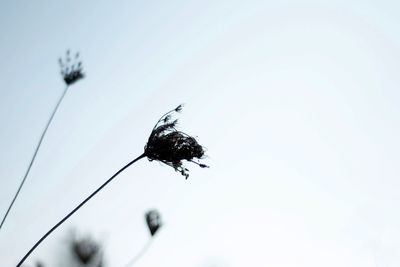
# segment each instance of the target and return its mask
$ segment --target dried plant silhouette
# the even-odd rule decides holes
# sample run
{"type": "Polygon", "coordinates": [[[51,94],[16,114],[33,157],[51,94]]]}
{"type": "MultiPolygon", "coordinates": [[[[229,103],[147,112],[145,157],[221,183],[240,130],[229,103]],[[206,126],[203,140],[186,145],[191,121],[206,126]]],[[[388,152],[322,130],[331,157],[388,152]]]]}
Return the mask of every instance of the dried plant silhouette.
{"type": "Polygon", "coordinates": [[[101,245],[88,236],[83,238],[75,238],[70,241],[70,250],[72,251],[72,255],[75,263],[80,266],[95,267],[103,267],[103,255],[101,245]]]}
{"type": "Polygon", "coordinates": [[[151,133],[145,148],[145,153],[150,161],[155,160],[159,161],[173,168],[187,178],[189,177],[188,170],[183,164],[183,160],[195,163],[204,169],[209,166],[194,161],[195,158],[200,159],[204,157],[204,150],[202,146],[197,143],[196,139],[176,129],[177,120],[172,120],[172,114],[182,110],[183,105],[179,105],[177,108],[168,112],[161,117],[154,127],[151,133]]]}
{"type": "MultiPolygon", "coordinates": [[[[92,238],[89,234],[83,235],[77,235],[75,229],[73,229],[68,235],[66,242],[65,251],[61,258],[60,265],[58,266],[79,267],[104,267],[104,254],[103,245],[99,242],[92,238]]],[[[37,262],[35,267],[43,267],[47,266],[41,262],[37,262]]]]}
{"type": "Polygon", "coordinates": [[[61,70],[61,76],[62,74],[64,80],[67,85],[70,85],[83,78],[84,78],[84,75],[82,71],[82,63],[79,59],[79,52],[76,53],[73,59],[71,59],[70,51],[68,50],[67,49],[65,61],[62,60],[62,58],[59,58],[59,63],[61,70]]]}
{"type": "Polygon", "coordinates": [[[156,210],[149,210],[145,215],[146,222],[150,232],[152,238],[161,227],[162,226],[161,217],[160,213],[156,210]]]}
{"type": "Polygon", "coordinates": [[[136,263],[139,259],[143,256],[150,246],[156,233],[158,232],[162,225],[160,213],[156,210],[149,210],[145,215],[145,217],[146,223],[150,232],[150,234],[151,238],[149,240],[141,250],[130,260],[129,261],[124,267],[129,267],[136,263]]]}
{"type": "MultiPolygon", "coordinates": [[[[71,63],[70,51],[67,49],[65,62],[64,64],[60,57],[59,62],[61,69],[61,74],[66,84],[66,86],[59,99],[51,114],[43,131],[39,140],[27,169],[21,182],[4,216],[0,225],[0,229],[1,229],[9,213],[21,190],[28,176],[32,166],[34,162],[38,152],[46,133],[66,93],[70,85],[75,82],[84,77],[84,75],[82,72],[82,64],[80,61],[77,63],[71,63]]],[[[79,61],[79,53],[76,53],[74,61],[79,61]]]]}
{"type": "Polygon", "coordinates": [[[172,167],[183,175],[188,179],[188,169],[183,166],[183,160],[192,162],[203,168],[208,167],[208,166],[195,161],[195,159],[201,160],[204,156],[204,150],[202,146],[198,144],[194,138],[180,131],[176,130],[177,120],[171,121],[172,114],[180,112],[182,109],[182,105],[179,105],[178,107],[168,112],[161,117],[153,128],[147,143],[144,149],[144,153],[124,166],[112,176],[104,183],[55,225],[43,236],[42,236],[20,261],[17,265],[17,267],[21,266],[26,259],[36,248],[40,243],[44,240],[56,229],[62,224],[96,194],[100,191],[118,175],[130,166],[142,158],[146,157],[151,161],[156,160],[166,164],[172,167]]]}

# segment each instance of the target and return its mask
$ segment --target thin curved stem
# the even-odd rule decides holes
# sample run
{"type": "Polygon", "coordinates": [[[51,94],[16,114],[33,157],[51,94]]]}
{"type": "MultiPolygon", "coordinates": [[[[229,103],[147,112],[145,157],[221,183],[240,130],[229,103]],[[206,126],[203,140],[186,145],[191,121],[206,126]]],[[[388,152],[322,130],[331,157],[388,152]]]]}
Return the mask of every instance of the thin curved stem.
{"type": "Polygon", "coordinates": [[[33,155],[27,169],[23,178],[16,193],[9,206],[6,213],[5,214],[0,225],[0,229],[1,229],[10,211],[20,192],[24,184],[33,164],[38,152],[45,135],[52,121],[54,116],[68,89],[68,85],[67,85],[57,103],[45,127],[40,138],[33,155]]]}
{"type": "Polygon", "coordinates": [[[182,107],[183,107],[183,104],[181,104],[176,108],[174,109],[169,111],[163,115],[162,115],[153,128],[152,130],[153,132],[155,128],[156,129],[158,125],[163,119],[164,118],[168,115],[174,112],[180,112],[182,107]]]}
{"type": "Polygon", "coordinates": [[[147,251],[151,244],[153,239],[153,236],[138,253],[123,267],[129,267],[136,263],[145,253],[147,251]]]}
{"type": "Polygon", "coordinates": [[[77,211],[87,202],[95,195],[101,190],[118,175],[131,165],[137,161],[145,157],[147,155],[143,154],[142,155],[133,160],[126,165],[118,171],[89,196],[75,208],[69,213],[61,220],[48,231],[45,235],[41,237],[22,259],[20,261],[17,265],[17,267],[20,267],[31,253],[35,250],[38,245],[44,240],[56,229],[62,224],[71,216],[77,211]]]}

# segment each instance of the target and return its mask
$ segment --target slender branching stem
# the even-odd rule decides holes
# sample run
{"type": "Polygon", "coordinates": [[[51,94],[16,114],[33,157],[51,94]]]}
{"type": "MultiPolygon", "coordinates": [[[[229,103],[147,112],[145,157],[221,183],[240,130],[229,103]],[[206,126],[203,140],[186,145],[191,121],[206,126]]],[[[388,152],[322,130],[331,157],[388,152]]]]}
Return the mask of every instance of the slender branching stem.
{"type": "Polygon", "coordinates": [[[181,105],[174,109],[169,111],[163,115],[161,117],[157,122],[153,128],[152,131],[154,131],[162,120],[167,116],[172,113],[175,112],[179,112],[181,107],[184,105],[182,103],[181,105]]]}
{"type": "Polygon", "coordinates": [[[54,116],[68,89],[68,85],[67,85],[57,103],[45,127],[40,138],[33,155],[27,169],[23,178],[16,193],[13,198],[4,216],[0,225],[0,229],[1,229],[10,211],[20,192],[28,176],[30,171],[38,152],[43,140],[46,133],[52,121],[54,116]]]}
{"type": "Polygon", "coordinates": [[[43,241],[56,229],[62,224],[71,216],[77,211],[87,202],[95,195],[101,190],[117,176],[131,165],[137,161],[147,156],[145,155],[147,154],[143,154],[138,157],[130,162],[118,171],[89,196],[75,208],[69,213],[61,220],[55,225],[43,236],[42,236],[28,252],[20,261],[17,265],[17,267],[20,267],[31,253],[35,250],[38,245],[43,241]]]}
{"type": "Polygon", "coordinates": [[[150,239],[138,253],[123,267],[131,267],[133,265],[143,256],[150,246],[152,242],[153,238],[152,236],[150,239]]]}

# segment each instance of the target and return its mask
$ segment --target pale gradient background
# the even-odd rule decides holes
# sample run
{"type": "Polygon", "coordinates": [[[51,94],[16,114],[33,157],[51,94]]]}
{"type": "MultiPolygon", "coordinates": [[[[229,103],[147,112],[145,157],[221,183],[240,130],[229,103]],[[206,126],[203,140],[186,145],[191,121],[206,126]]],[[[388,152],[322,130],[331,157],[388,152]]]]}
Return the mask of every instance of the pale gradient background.
{"type": "Polygon", "coordinates": [[[108,266],[121,267],[146,243],[149,236],[142,216],[147,209],[156,208],[161,211],[165,224],[147,253],[136,266],[193,267],[291,266],[300,267],[396,267],[400,266],[399,164],[400,66],[400,4],[396,1],[136,1],[3,1],[0,8],[0,124],[0,214],[4,213],[23,175],[45,123],[64,86],[59,73],[57,58],[63,55],[67,47],[81,52],[87,77],[71,87],[50,128],[23,190],[0,234],[0,267],[14,266],[40,236],[118,169],[142,152],[150,130],[161,114],[181,103],[187,103],[179,122],[182,129],[196,136],[207,149],[209,170],[190,165],[191,175],[188,181],[168,167],[143,160],[132,166],[92,200],[40,246],[29,259],[30,267],[38,259],[53,267],[62,266],[63,241],[72,227],[91,234],[104,242],[108,266]]]}

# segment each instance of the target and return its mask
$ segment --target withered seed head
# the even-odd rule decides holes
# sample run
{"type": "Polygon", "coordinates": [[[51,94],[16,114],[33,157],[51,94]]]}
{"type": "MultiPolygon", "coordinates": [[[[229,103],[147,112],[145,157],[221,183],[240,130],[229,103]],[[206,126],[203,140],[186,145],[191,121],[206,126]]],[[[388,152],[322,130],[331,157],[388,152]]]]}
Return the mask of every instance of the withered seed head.
{"type": "Polygon", "coordinates": [[[71,51],[67,50],[65,59],[64,63],[60,57],[59,59],[59,63],[61,70],[61,74],[66,84],[69,85],[74,83],[80,79],[84,78],[84,75],[82,71],[82,63],[79,59],[79,53],[77,52],[74,57],[73,60],[75,62],[71,62],[71,57],[70,52],[71,51]]]}
{"type": "Polygon", "coordinates": [[[209,167],[207,165],[198,163],[193,159],[202,159],[204,156],[204,149],[196,140],[196,139],[176,129],[177,120],[171,121],[172,114],[176,112],[181,112],[183,105],[180,105],[176,108],[168,112],[161,117],[153,128],[145,148],[145,154],[150,161],[155,160],[159,161],[170,166],[187,178],[189,177],[188,170],[183,164],[183,160],[192,162],[203,168],[209,167]]]}
{"type": "Polygon", "coordinates": [[[145,215],[146,222],[148,227],[152,237],[153,236],[156,235],[155,234],[159,229],[162,225],[160,213],[156,210],[149,210],[145,215]]]}
{"type": "Polygon", "coordinates": [[[76,257],[81,263],[86,264],[93,261],[94,259],[95,258],[99,256],[100,246],[96,242],[89,238],[84,238],[80,240],[73,240],[71,244],[71,248],[76,257]]]}

